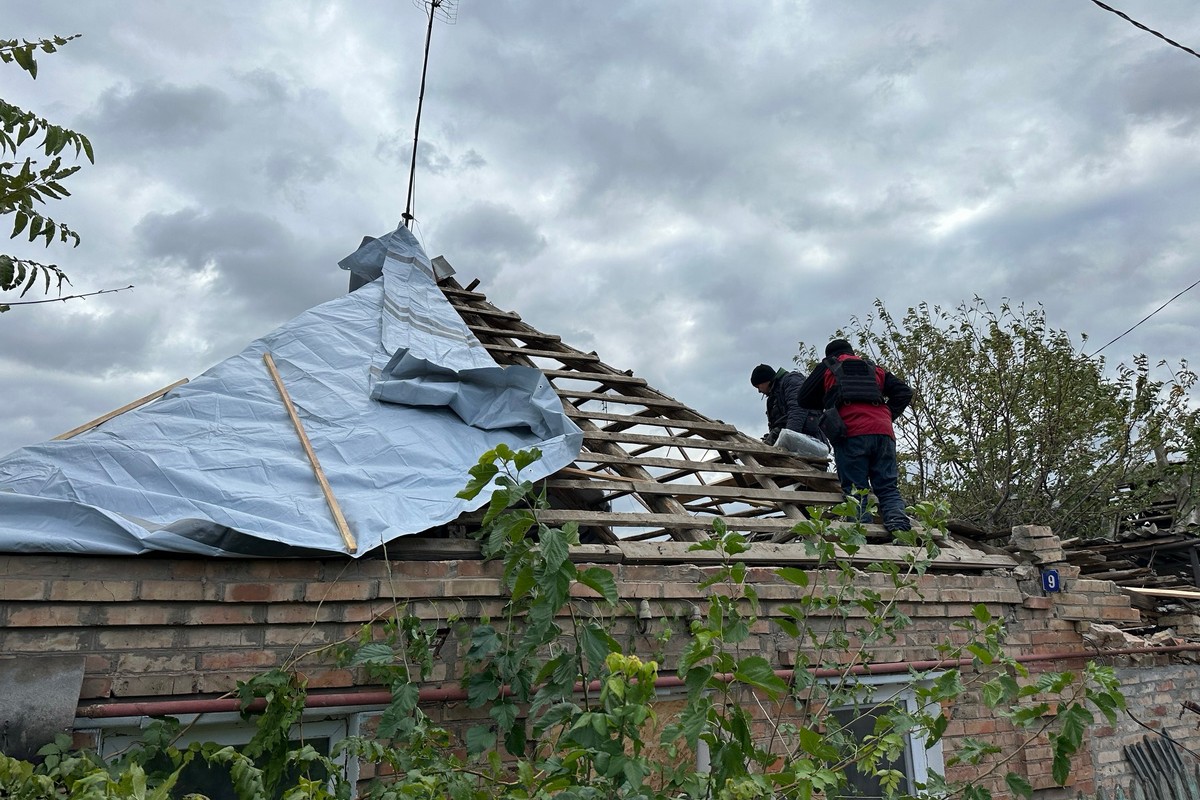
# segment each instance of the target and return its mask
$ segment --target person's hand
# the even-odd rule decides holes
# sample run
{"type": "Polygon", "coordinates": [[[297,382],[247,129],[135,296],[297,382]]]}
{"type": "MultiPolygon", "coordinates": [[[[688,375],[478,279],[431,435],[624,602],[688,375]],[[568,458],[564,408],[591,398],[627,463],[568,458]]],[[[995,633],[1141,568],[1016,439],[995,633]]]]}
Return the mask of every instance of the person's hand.
{"type": "Polygon", "coordinates": [[[779,428],[771,428],[762,438],[763,442],[769,445],[773,445],[777,439],[779,434],[779,428]]]}

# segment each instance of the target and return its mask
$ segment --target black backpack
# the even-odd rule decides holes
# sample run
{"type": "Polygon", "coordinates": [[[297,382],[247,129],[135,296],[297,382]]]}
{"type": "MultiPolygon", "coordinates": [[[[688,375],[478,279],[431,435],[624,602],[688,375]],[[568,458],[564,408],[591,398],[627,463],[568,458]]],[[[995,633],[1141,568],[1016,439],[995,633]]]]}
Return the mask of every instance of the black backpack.
{"type": "Polygon", "coordinates": [[[834,408],[850,403],[881,404],[885,401],[877,379],[876,364],[858,356],[845,359],[832,358],[826,360],[826,365],[833,377],[833,385],[825,394],[825,408],[834,408]]]}
{"type": "Polygon", "coordinates": [[[881,404],[885,401],[877,379],[875,364],[860,357],[841,359],[834,357],[826,360],[825,364],[833,377],[833,384],[825,393],[824,409],[819,420],[819,426],[831,443],[836,444],[848,438],[848,430],[837,408],[848,403],[881,404]]]}

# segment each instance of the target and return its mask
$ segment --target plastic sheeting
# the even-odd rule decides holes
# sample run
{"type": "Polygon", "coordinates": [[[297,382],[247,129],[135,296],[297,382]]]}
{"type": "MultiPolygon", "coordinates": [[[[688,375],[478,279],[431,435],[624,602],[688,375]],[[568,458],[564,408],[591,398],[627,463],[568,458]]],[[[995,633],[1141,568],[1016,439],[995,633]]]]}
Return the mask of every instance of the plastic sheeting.
{"type": "Polygon", "coordinates": [[[544,456],[521,475],[535,481],[573,462],[583,439],[543,374],[534,368],[497,366],[437,288],[432,265],[410,233],[403,228],[367,243],[341,264],[367,283],[351,293],[308,311],[154,403],[119,416],[75,438],[22,448],[0,460],[0,552],[131,554],[161,551],[219,556],[293,557],[349,553],[262,356],[269,350],[357,544],[356,557],[398,537],[426,531],[485,504],[488,492],[469,502],[456,497],[481,454],[503,442],[516,450],[538,447],[544,456]]]}

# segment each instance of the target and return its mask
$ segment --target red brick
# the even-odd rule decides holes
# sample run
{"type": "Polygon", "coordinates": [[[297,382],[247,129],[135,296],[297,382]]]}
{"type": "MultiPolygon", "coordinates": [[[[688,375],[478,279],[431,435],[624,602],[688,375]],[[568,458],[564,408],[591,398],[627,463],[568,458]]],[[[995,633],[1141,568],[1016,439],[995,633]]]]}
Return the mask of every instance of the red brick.
{"type": "Polygon", "coordinates": [[[121,602],[133,600],[137,584],[132,581],[102,580],[57,580],[50,584],[50,600],[55,601],[121,602]]]}
{"type": "Polygon", "coordinates": [[[96,636],[98,647],[107,650],[131,650],[164,649],[173,647],[176,642],[176,633],[174,628],[137,627],[98,631],[96,636]]]}
{"type": "Polygon", "coordinates": [[[339,639],[337,626],[289,625],[266,625],[264,633],[264,644],[270,646],[292,646],[296,645],[311,646],[316,646],[328,644],[339,639]]]}
{"type": "Polygon", "coordinates": [[[339,603],[323,603],[319,608],[315,605],[302,605],[296,604],[268,606],[266,610],[266,621],[267,625],[286,624],[300,624],[317,622],[341,621],[344,617],[346,607],[339,603]]]}
{"type": "Polygon", "coordinates": [[[10,607],[7,622],[8,627],[76,627],[86,625],[88,619],[94,617],[93,609],[86,606],[72,605],[52,605],[45,603],[38,603],[33,605],[10,607]]]}
{"type": "Polygon", "coordinates": [[[163,626],[180,624],[186,619],[187,609],[179,605],[139,602],[140,603],[118,604],[103,607],[100,613],[100,623],[112,626],[163,626]]]}
{"type": "Polygon", "coordinates": [[[355,686],[353,671],[344,669],[316,669],[310,671],[306,669],[305,674],[308,680],[309,689],[344,688],[355,686]]]}
{"type": "Polygon", "coordinates": [[[105,677],[89,676],[84,678],[81,688],[80,695],[80,699],[89,699],[106,698],[112,695],[112,679],[105,677]]]}
{"type": "Polygon", "coordinates": [[[262,673],[261,669],[240,672],[202,673],[196,676],[195,683],[196,687],[194,691],[202,693],[222,693],[234,691],[238,681],[247,682],[262,673]]]}
{"type": "Polygon", "coordinates": [[[139,590],[139,597],[144,600],[165,601],[210,601],[218,599],[215,585],[193,580],[176,580],[168,581],[146,580],[141,582],[139,590]]]}
{"type": "Polygon", "coordinates": [[[148,653],[126,653],[118,656],[116,669],[117,673],[136,674],[193,671],[196,665],[195,655],[191,653],[168,652],[164,653],[148,653]]]}
{"type": "Polygon", "coordinates": [[[268,626],[229,626],[206,625],[182,628],[179,632],[179,647],[191,649],[201,649],[223,647],[246,647],[261,646],[264,630],[269,630],[268,626]]]}
{"type": "Polygon", "coordinates": [[[378,595],[378,582],[371,580],[357,580],[353,581],[338,581],[334,583],[319,583],[306,585],[304,592],[304,600],[312,602],[327,602],[365,600],[374,600],[378,595]]]}
{"type": "Polygon", "coordinates": [[[1024,608],[1038,610],[1046,610],[1052,608],[1054,603],[1051,598],[1043,596],[1028,596],[1023,599],[1022,604],[1024,608]]]}
{"type": "Polygon", "coordinates": [[[71,564],[69,559],[52,556],[21,555],[6,555],[0,556],[0,575],[10,575],[50,577],[67,577],[72,573],[71,564]]]}
{"type": "Polygon", "coordinates": [[[197,692],[197,683],[195,677],[191,675],[152,674],[148,675],[122,676],[113,679],[110,696],[121,697],[188,695],[197,692]]]}
{"type": "Polygon", "coordinates": [[[419,579],[394,578],[390,580],[381,578],[377,596],[382,599],[394,597],[399,599],[441,597],[446,594],[445,589],[448,579],[429,580],[419,579]]]}
{"type": "MultiPolygon", "coordinates": [[[[472,560],[470,561],[462,561],[457,564],[456,574],[460,577],[499,577],[503,572],[503,564],[499,561],[485,562],[481,560],[472,560]]],[[[435,575],[429,577],[438,577],[435,575]]]]}
{"type": "Polygon", "coordinates": [[[1141,613],[1136,609],[1125,607],[1104,607],[1099,610],[1099,619],[1106,621],[1114,621],[1137,622],[1141,620],[1141,613]]]}
{"type": "Polygon", "coordinates": [[[293,583],[278,583],[272,584],[250,583],[229,583],[224,586],[223,593],[223,599],[227,602],[284,602],[293,601],[299,598],[301,591],[301,584],[293,583]]]}
{"type": "Polygon", "coordinates": [[[111,672],[113,668],[113,659],[107,656],[90,653],[85,656],[85,673],[101,674],[111,672]]]}
{"type": "Polygon", "coordinates": [[[55,631],[45,631],[40,630],[0,631],[0,652],[39,652],[43,653],[70,652],[90,649],[91,643],[88,632],[67,630],[55,631]]]}
{"type": "Polygon", "coordinates": [[[300,559],[292,560],[266,559],[254,559],[243,563],[243,574],[262,582],[297,581],[307,582],[320,580],[326,566],[323,562],[300,559]]]}
{"type": "Polygon", "coordinates": [[[207,605],[187,609],[186,616],[186,624],[243,625],[256,624],[262,615],[259,609],[253,606],[245,605],[207,605]]]}
{"type": "MultiPolygon", "coordinates": [[[[494,597],[503,594],[499,578],[453,578],[441,583],[436,593],[421,595],[417,595],[410,592],[405,596],[412,597],[445,597],[494,597]]],[[[409,588],[409,583],[400,584],[399,590],[405,590],[409,588]]]]}
{"type": "Polygon", "coordinates": [[[271,667],[277,665],[279,658],[275,652],[256,649],[245,649],[211,653],[207,653],[200,656],[200,670],[219,670],[242,669],[249,667],[271,667]]]}
{"type": "Polygon", "coordinates": [[[0,600],[19,601],[40,601],[45,599],[46,583],[40,580],[18,579],[7,578],[0,582],[0,600]]]}

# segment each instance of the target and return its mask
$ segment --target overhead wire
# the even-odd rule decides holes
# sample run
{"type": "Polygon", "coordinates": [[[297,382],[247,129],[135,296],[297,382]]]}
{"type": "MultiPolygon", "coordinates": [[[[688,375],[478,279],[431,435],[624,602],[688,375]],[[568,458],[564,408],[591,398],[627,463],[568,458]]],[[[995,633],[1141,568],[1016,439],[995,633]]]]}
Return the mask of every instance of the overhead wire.
{"type": "Polygon", "coordinates": [[[1152,312],[1125,331],[1089,355],[1084,354],[1084,358],[1093,358],[1109,346],[1122,338],[1164,309],[1175,300],[1198,285],[1200,285],[1200,280],[1197,280],[1165,302],[1152,312]]]}
{"type": "Polygon", "coordinates": [[[1200,58],[1200,53],[1167,37],[1163,34],[1133,19],[1123,12],[1119,10],[1107,5],[1099,0],[1090,0],[1096,5],[1124,19],[1132,24],[1136,27],[1149,33],[1161,39],[1168,44],[1194,56],[1200,58]]]}

